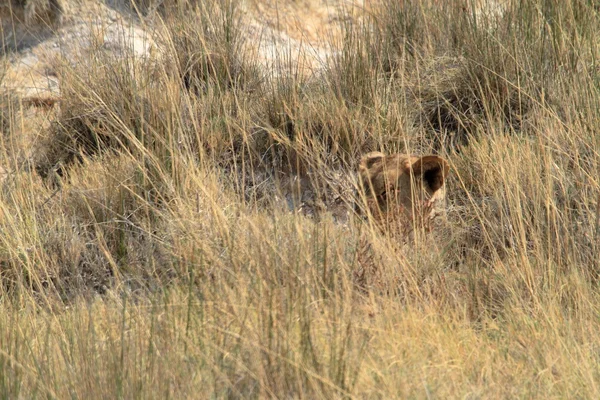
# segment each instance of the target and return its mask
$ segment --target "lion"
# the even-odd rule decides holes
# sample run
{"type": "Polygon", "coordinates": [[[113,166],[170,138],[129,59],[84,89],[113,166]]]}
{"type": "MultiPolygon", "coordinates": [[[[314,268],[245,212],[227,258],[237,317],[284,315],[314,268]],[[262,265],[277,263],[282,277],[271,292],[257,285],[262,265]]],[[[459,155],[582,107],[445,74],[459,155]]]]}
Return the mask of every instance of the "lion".
{"type": "MultiPolygon", "coordinates": [[[[354,210],[373,222],[379,231],[390,236],[400,246],[408,241],[415,231],[420,228],[427,232],[431,230],[433,222],[444,211],[445,181],[449,173],[449,164],[444,158],[434,155],[419,156],[400,154],[386,155],[380,152],[372,152],[363,156],[358,167],[358,182],[359,194],[354,210]]],[[[368,287],[378,281],[379,273],[374,256],[370,237],[364,235],[359,243],[358,264],[354,274],[354,282],[361,291],[366,291],[368,287]]]]}
{"type": "Polygon", "coordinates": [[[360,198],[356,208],[359,213],[369,215],[373,217],[380,229],[387,232],[406,235],[419,225],[429,231],[433,219],[443,211],[443,201],[445,197],[445,180],[449,173],[449,166],[447,161],[440,156],[434,155],[419,156],[400,154],[386,155],[380,152],[372,152],[363,156],[358,167],[360,198]]]}

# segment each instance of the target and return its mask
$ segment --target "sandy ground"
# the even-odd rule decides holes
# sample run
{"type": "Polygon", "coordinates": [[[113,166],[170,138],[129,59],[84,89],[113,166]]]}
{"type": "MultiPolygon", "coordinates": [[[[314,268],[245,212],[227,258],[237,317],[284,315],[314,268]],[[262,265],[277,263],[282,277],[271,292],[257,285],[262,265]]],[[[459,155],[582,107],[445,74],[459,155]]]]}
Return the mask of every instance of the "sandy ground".
{"type": "MultiPolygon", "coordinates": [[[[67,59],[73,59],[91,49],[98,46],[118,54],[132,51],[139,56],[149,56],[156,48],[151,35],[143,25],[124,10],[121,4],[126,0],[68,0],[62,23],[51,32],[27,28],[3,18],[0,5],[0,17],[2,21],[1,42],[17,44],[17,51],[12,51],[8,57],[8,67],[3,85],[16,90],[23,98],[55,98],[59,96],[59,85],[52,65],[57,55],[67,59]]],[[[242,0],[245,27],[249,45],[257,48],[260,60],[264,62],[268,71],[275,71],[279,68],[268,68],[278,60],[286,60],[297,65],[302,73],[312,73],[323,67],[324,61],[335,52],[336,43],[340,43],[343,24],[357,23],[364,13],[377,7],[378,0],[242,0]]],[[[502,6],[507,0],[476,0],[477,7],[483,12],[501,12],[502,6]]]]}
{"type": "Polygon", "coordinates": [[[25,99],[32,98],[35,106],[40,98],[52,98],[59,95],[59,85],[54,66],[58,57],[74,62],[77,58],[95,47],[100,47],[118,54],[131,49],[135,55],[144,56],[150,54],[152,47],[152,37],[139,25],[126,15],[100,1],[83,0],[79,2],[71,2],[60,26],[51,31],[24,27],[10,21],[3,23],[5,42],[11,43],[13,49],[8,52],[8,67],[4,81],[4,86],[15,90],[25,99]]]}
{"type": "MultiPolygon", "coordinates": [[[[60,97],[59,83],[54,68],[57,56],[75,62],[77,58],[91,49],[99,47],[117,54],[132,53],[141,57],[151,55],[156,49],[151,33],[146,30],[144,25],[119,8],[115,0],[107,2],[99,0],[81,0],[70,3],[60,26],[52,32],[26,28],[4,18],[3,29],[4,42],[12,44],[13,49],[8,55],[8,66],[3,84],[5,88],[14,89],[27,105],[42,106],[60,97]]],[[[302,72],[312,73],[322,67],[326,58],[333,53],[332,43],[339,42],[342,24],[355,22],[364,4],[358,0],[305,0],[301,1],[283,0],[248,0],[243,3],[249,46],[256,46],[260,60],[266,65],[267,71],[276,69],[270,67],[279,60],[286,60],[299,65],[302,72]]]]}

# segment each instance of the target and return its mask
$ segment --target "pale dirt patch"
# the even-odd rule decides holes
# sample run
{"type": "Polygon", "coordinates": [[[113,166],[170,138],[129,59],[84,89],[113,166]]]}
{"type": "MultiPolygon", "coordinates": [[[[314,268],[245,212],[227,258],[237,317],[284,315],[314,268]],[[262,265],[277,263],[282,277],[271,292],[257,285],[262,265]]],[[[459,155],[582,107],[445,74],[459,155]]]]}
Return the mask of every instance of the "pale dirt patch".
{"type": "Polygon", "coordinates": [[[364,5],[363,0],[317,0],[287,1],[269,0],[265,1],[255,0],[250,0],[245,4],[250,16],[249,20],[250,33],[254,39],[258,39],[261,57],[269,66],[277,62],[291,64],[302,73],[313,73],[323,67],[326,61],[336,50],[337,45],[341,42],[344,24],[356,23],[360,18],[364,5]]]}
{"type": "MultiPolygon", "coordinates": [[[[9,68],[3,86],[17,90],[21,96],[53,97],[58,95],[59,89],[53,66],[53,60],[58,56],[71,60],[94,48],[101,48],[117,55],[131,54],[142,57],[151,56],[156,48],[153,39],[153,33],[148,31],[145,26],[117,7],[110,7],[102,0],[75,0],[69,2],[60,26],[50,33],[31,28],[25,28],[17,21],[7,21],[6,15],[0,15],[3,19],[2,39],[6,42],[15,43],[17,50],[8,54],[9,68]]],[[[259,59],[267,65],[267,72],[277,72],[276,64],[287,64],[298,65],[299,72],[310,73],[322,68],[327,58],[336,52],[336,44],[341,43],[344,24],[358,23],[365,13],[378,7],[378,1],[350,0],[247,0],[241,4],[244,8],[248,46],[257,48],[259,59]]],[[[483,14],[500,14],[508,0],[479,0],[477,4],[483,14]]]]}
{"type": "Polygon", "coordinates": [[[54,66],[58,59],[74,63],[92,49],[102,49],[117,55],[132,54],[136,56],[149,56],[153,48],[152,36],[128,17],[98,1],[84,0],[80,2],[73,2],[65,14],[61,25],[51,32],[42,34],[35,30],[13,30],[5,35],[16,44],[17,50],[8,53],[7,57],[9,61],[8,69],[2,85],[6,88],[14,90],[23,98],[52,98],[59,97],[59,84],[54,66]]]}
{"type": "MultiPolygon", "coordinates": [[[[79,0],[71,3],[64,16],[61,25],[50,33],[22,27],[17,21],[4,21],[5,28],[3,32],[5,40],[13,44],[18,50],[8,53],[9,66],[3,86],[15,90],[22,97],[59,97],[59,85],[53,65],[57,56],[72,62],[90,50],[100,48],[116,55],[132,54],[141,57],[151,56],[156,48],[152,32],[147,31],[147,27],[123,12],[117,7],[112,8],[97,0],[79,0]]],[[[287,64],[298,65],[301,72],[310,73],[322,67],[325,61],[332,53],[332,43],[340,42],[342,24],[356,20],[362,7],[362,1],[342,0],[267,1],[249,0],[243,4],[247,25],[244,32],[248,35],[248,46],[256,49],[260,61],[265,63],[267,73],[277,71],[277,65],[287,64]]]]}

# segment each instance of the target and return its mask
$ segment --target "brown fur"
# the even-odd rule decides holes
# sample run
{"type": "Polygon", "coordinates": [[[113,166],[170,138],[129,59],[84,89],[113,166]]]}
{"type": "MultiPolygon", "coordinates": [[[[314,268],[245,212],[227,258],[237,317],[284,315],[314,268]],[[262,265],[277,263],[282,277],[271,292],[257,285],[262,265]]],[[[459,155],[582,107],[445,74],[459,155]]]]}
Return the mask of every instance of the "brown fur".
{"type": "MultiPolygon", "coordinates": [[[[363,155],[358,168],[360,196],[357,211],[362,212],[372,219],[379,230],[399,240],[400,244],[404,243],[418,227],[428,231],[437,215],[443,211],[443,200],[445,196],[445,179],[449,172],[449,166],[446,160],[438,156],[430,155],[420,157],[411,155],[395,154],[387,156],[379,151],[363,155]]],[[[358,255],[358,266],[354,273],[354,282],[360,290],[364,291],[378,280],[378,270],[370,239],[366,236],[362,238],[358,255]]]]}
{"type": "Polygon", "coordinates": [[[380,152],[372,152],[363,156],[359,165],[359,183],[364,211],[373,216],[381,228],[385,231],[401,232],[405,234],[414,229],[416,221],[424,222],[427,229],[431,219],[436,215],[445,196],[444,182],[449,172],[448,162],[441,157],[433,155],[420,157],[411,155],[395,154],[387,156],[380,152]]]}

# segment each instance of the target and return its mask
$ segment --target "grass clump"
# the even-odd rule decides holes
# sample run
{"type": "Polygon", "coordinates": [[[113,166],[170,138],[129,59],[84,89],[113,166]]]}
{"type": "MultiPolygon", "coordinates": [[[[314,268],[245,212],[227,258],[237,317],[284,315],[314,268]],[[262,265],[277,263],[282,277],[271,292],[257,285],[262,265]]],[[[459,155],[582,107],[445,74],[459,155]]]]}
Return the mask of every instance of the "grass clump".
{"type": "Polygon", "coordinates": [[[31,26],[36,25],[50,26],[61,22],[64,11],[63,0],[8,0],[6,3],[0,6],[0,16],[3,18],[14,19],[15,22],[25,23],[31,26]]]}
{"type": "Polygon", "coordinates": [[[593,60],[595,51],[596,13],[591,6],[579,2],[566,5],[558,2],[529,2],[515,1],[504,4],[492,2],[426,2],[413,3],[384,2],[380,14],[372,20],[367,35],[369,39],[350,48],[349,52],[366,64],[362,67],[354,61],[350,70],[360,71],[359,76],[365,76],[365,70],[380,71],[393,80],[388,85],[399,89],[398,95],[420,105],[412,119],[416,126],[435,133],[433,139],[437,148],[444,147],[453,148],[468,143],[470,137],[479,130],[490,130],[500,127],[503,132],[527,131],[527,124],[533,111],[540,107],[559,107],[556,102],[557,88],[593,60]]]}
{"type": "Polygon", "coordinates": [[[86,157],[100,155],[108,151],[127,153],[145,161],[146,166],[172,171],[173,151],[177,151],[176,146],[190,146],[191,137],[183,138],[181,120],[177,114],[180,92],[176,84],[168,82],[158,83],[152,82],[156,72],[153,66],[143,61],[132,58],[124,61],[103,53],[95,54],[98,58],[87,62],[83,61],[75,68],[65,65],[62,70],[62,102],[59,116],[41,142],[37,156],[36,169],[42,178],[62,177],[70,166],[86,157]]]}
{"type": "Polygon", "coordinates": [[[174,13],[167,19],[169,45],[172,47],[171,51],[177,63],[176,67],[186,88],[198,92],[207,92],[209,85],[212,90],[227,90],[235,86],[250,87],[261,79],[258,71],[252,68],[248,58],[244,53],[248,51],[240,25],[241,16],[239,6],[236,2],[227,1],[219,3],[215,2],[201,3],[196,7],[194,12],[174,13]]]}

